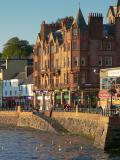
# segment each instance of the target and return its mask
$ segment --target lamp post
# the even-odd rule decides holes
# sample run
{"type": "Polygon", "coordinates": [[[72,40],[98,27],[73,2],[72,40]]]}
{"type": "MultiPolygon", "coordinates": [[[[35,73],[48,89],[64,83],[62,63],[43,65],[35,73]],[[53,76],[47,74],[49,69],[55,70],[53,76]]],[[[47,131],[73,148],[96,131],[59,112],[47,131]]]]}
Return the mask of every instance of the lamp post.
{"type": "Polygon", "coordinates": [[[113,80],[110,80],[110,87],[108,91],[110,94],[110,111],[112,108],[112,104],[113,106],[112,102],[112,98],[115,94],[116,93],[117,93],[115,86],[113,83],[114,81],[116,84],[116,80],[115,79],[111,79],[113,80]]]}
{"type": "Polygon", "coordinates": [[[76,113],[78,113],[79,109],[79,96],[80,86],[78,84],[77,89],[76,99],[75,103],[76,113]]]}
{"type": "Polygon", "coordinates": [[[21,109],[21,105],[20,98],[21,100],[22,88],[21,90],[20,85],[19,83],[18,88],[19,94],[18,92],[19,96],[18,107],[18,111],[22,110],[21,109]]]}
{"type": "Polygon", "coordinates": [[[96,90],[95,90],[95,95],[94,96],[95,96],[95,106],[99,106],[100,105],[100,100],[98,100],[98,98],[96,98],[97,97],[101,87],[101,80],[100,80],[100,68],[98,68],[96,69],[94,68],[94,70],[93,71],[96,76],[96,81],[97,83],[96,83],[96,87],[95,86],[96,90]],[[98,81],[98,82],[97,81],[98,81]],[[98,103],[99,102],[99,103],[98,103]]]}
{"type": "Polygon", "coordinates": [[[0,107],[2,107],[2,103],[3,91],[3,82],[0,78],[0,107]]]}

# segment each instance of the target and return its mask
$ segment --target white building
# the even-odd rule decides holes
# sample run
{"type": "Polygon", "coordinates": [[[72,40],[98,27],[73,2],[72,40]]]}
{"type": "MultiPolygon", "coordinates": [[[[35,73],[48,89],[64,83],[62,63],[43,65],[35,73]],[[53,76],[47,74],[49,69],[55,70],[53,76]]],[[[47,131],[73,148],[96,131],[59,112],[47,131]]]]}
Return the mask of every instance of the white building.
{"type": "Polygon", "coordinates": [[[23,106],[28,105],[32,105],[33,97],[33,84],[23,84],[23,81],[18,79],[11,79],[9,80],[3,80],[3,106],[7,106],[12,107],[17,105],[21,105],[23,106]]]}

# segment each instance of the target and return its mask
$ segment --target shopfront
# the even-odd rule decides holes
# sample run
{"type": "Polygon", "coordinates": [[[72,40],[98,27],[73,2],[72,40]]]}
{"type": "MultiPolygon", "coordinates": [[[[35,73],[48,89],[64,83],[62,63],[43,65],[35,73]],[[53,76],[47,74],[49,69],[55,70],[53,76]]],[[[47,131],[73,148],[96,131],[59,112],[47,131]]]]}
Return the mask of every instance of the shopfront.
{"type": "Polygon", "coordinates": [[[37,108],[41,110],[49,110],[51,106],[52,102],[52,93],[47,91],[38,91],[37,94],[37,108]]]}
{"type": "Polygon", "coordinates": [[[54,96],[55,94],[55,105],[62,106],[64,106],[66,104],[70,104],[71,97],[70,92],[69,90],[63,90],[59,91],[55,91],[54,96]]]}
{"type": "Polygon", "coordinates": [[[109,108],[112,105],[120,105],[120,67],[115,68],[103,69],[100,72],[100,90],[99,95],[100,101],[99,105],[101,105],[104,109],[105,107],[109,108]]]}

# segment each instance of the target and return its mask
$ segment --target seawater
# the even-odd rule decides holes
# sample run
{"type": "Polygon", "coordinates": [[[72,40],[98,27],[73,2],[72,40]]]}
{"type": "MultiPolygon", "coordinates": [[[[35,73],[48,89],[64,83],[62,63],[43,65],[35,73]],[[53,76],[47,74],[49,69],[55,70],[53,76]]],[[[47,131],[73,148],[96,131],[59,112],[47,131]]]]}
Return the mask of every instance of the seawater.
{"type": "Polygon", "coordinates": [[[64,135],[49,133],[31,129],[21,128],[0,128],[0,160],[120,160],[120,156],[119,153],[115,154],[116,153],[106,153],[102,150],[98,149],[94,147],[92,141],[86,139],[79,136],[73,135],[64,135]]]}

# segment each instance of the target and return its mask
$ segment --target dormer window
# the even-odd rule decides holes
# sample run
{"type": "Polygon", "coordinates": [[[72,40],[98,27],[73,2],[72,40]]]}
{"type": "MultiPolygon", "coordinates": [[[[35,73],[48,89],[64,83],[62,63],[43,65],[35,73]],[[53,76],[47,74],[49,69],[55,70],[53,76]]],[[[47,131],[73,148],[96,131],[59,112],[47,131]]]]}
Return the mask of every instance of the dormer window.
{"type": "Polygon", "coordinates": [[[105,57],[105,66],[112,66],[112,57],[105,57]]]}
{"type": "Polygon", "coordinates": [[[77,41],[73,41],[72,44],[72,50],[77,50],[78,48],[77,41]]]}
{"type": "Polygon", "coordinates": [[[41,52],[41,48],[39,48],[41,47],[37,48],[37,55],[40,56],[41,52]]]}
{"type": "Polygon", "coordinates": [[[54,45],[51,45],[50,48],[50,52],[53,53],[54,53],[54,45]]]}
{"type": "Polygon", "coordinates": [[[77,28],[73,28],[73,35],[76,36],[78,35],[78,31],[77,28]]]}

